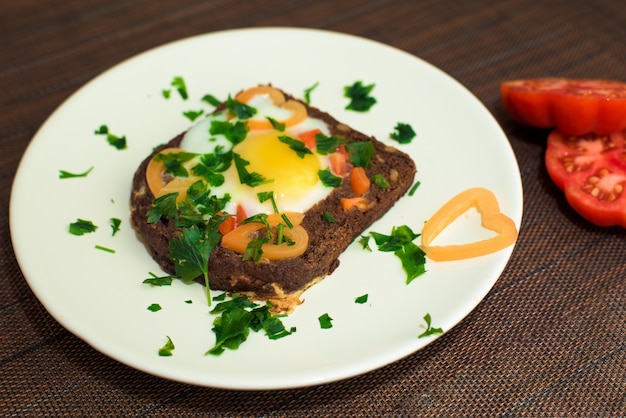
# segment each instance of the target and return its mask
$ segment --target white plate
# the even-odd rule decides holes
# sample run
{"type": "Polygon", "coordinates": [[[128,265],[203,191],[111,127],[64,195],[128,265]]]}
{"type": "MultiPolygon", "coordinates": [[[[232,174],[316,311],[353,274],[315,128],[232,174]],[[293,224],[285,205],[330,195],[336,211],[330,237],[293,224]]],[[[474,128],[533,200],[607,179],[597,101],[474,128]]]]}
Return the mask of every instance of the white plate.
{"type": "MultiPolygon", "coordinates": [[[[425,329],[424,315],[431,314],[433,326],[448,331],[465,317],[487,294],[508,262],[512,247],[490,255],[460,262],[427,263],[428,272],[407,286],[399,261],[391,253],[365,252],[354,242],[341,257],[341,267],[305,294],[305,303],[283,322],[298,329],[293,335],[274,341],[254,332],[238,351],[227,351],[220,357],[203,355],[215,342],[202,285],[185,285],[176,280],[172,286],[155,288],[141,283],[150,272],[161,273],[130,227],[128,205],[132,174],[152,148],[191,126],[181,111],[204,108],[199,99],[208,92],[222,99],[242,88],[269,82],[302,98],[305,89],[320,82],[311,95],[311,103],[355,128],[392,144],[389,136],[397,122],[410,123],[418,135],[411,145],[398,145],[415,159],[421,184],[414,196],[404,198],[369,230],[388,234],[393,226],[405,224],[419,232],[424,221],[449,198],[468,187],[479,186],[491,189],[498,198],[503,212],[512,217],[519,228],[522,215],[522,187],[517,163],[507,138],[482,104],[458,82],[419,58],[385,45],[349,35],[307,29],[263,28],[218,32],[177,41],[143,53],[116,66],[85,85],[55,111],[32,140],[19,167],[12,192],[10,222],[14,249],[21,269],[35,295],[58,322],[99,351],[127,365],[152,374],[197,385],[238,389],[270,389],[298,387],[335,381],[376,369],[410,354],[434,341],[436,337],[416,338],[425,329]],[[366,114],[347,111],[342,88],[358,80],[376,84],[373,94],[379,102],[366,114]],[[93,131],[103,123],[114,133],[127,136],[129,148],[119,152],[93,131]],[[185,102],[174,92],[168,101],[161,94],[175,75],[184,77],[191,97],[185,102]],[[91,220],[100,228],[94,233],[78,237],[68,233],[68,224],[79,218],[91,220]],[[165,342],[169,335],[176,346],[173,357],[159,357],[156,352],[165,342]],[[58,179],[59,169],[78,173],[94,166],[88,178],[58,179]],[[327,312],[334,320],[332,329],[321,329],[317,318],[327,312]],[[112,237],[109,218],[122,218],[122,230],[112,237]],[[370,301],[356,305],[354,298],[367,293],[370,301]],[[164,308],[156,313],[146,309],[152,302],[164,308]],[[116,250],[113,254],[93,248],[96,244],[116,250]]],[[[476,214],[471,211],[447,230],[441,241],[470,241],[482,235],[476,214]]]]}

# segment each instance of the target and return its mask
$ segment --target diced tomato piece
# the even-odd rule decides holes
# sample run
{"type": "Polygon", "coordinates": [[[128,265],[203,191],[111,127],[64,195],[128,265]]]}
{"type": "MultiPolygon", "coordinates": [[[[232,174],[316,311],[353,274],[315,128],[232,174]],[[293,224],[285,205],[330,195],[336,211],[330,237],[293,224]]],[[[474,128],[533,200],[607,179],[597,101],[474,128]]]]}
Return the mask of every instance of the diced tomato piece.
{"type": "Polygon", "coordinates": [[[343,144],[336,152],[328,156],[331,170],[333,174],[343,177],[348,174],[348,161],[349,159],[348,154],[343,144]]]}
{"type": "Polygon", "coordinates": [[[223,236],[235,229],[235,225],[236,221],[234,216],[228,216],[218,225],[218,229],[222,236],[223,236]]]}
{"type": "Polygon", "coordinates": [[[566,199],[572,208],[587,220],[599,226],[619,226],[626,227],[626,160],[625,137],[626,131],[616,132],[609,135],[586,134],[577,136],[565,134],[558,130],[554,130],[549,134],[545,159],[546,168],[551,178],[558,187],[564,191],[566,199]]]}
{"type": "Polygon", "coordinates": [[[304,142],[305,146],[309,149],[313,151],[316,150],[316,135],[323,132],[318,128],[303,132],[298,135],[298,139],[304,142]]]}
{"type": "Polygon", "coordinates": [[[370,180],[367,175],[363,167],[354,167],[350,173],[350,184],[353,191],[356,196],[360,196],[369,190],[370,184],[370,180]]]}
{"type": "Polygon", "coordinates": [[[513,119],[523,124],[539,128],[551,128],[555,127],[564,133],[572,135],[581,135],[586,133],[607,134],[626,129],[626,83],[619,81],[596,79],[538,78],[507,81],[502,83],[500,87],[501,96],[505,107],[513,119]]]}
{"type": "Polygon", "coordinates": [[[236,226],[240,225],[244,220],[248,217],[245,210],[242,206],[238,204],[236,210],[236,226]]]}

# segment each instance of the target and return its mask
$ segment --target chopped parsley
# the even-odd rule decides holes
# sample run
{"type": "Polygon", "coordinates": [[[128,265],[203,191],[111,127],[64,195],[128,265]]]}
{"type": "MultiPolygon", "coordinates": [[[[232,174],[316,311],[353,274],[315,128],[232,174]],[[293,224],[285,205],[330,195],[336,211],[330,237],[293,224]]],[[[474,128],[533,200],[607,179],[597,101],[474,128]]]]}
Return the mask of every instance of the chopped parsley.
{"type": "Polygon", "coordinates": [[[246,160],[242,158],[239,154],[233,152],[233,158],[237,172],[239,177],[240,183],[253,187],[259,186],[259,185],[273,182],[273,180],[268,180],[259,173],[255,172],[249,172],[246,168],[250,163],[246,160]]]}
{"type": "Polygon", "coordinates": [[[160,277],[155,274],[151,272],[149,272],[150,278],[144,279],[142,283],[147,284],[149,284],[153,286],[171,286],[173,279],[175,276],[170,275],[162,276],[160,277]]]}
{"type": "Polygon", "coordinates": [[[333,216],[329,211],[324,211],[323,216],[325,221],[329,223],[333,223],[337,222],[335,218],[333,216]]]}
{"type": "Polygon", "coordinates": [[[214,96],[210,94],[206,94],[202,97],[201,101],[202,101],[211,105],[215,107],[219,106],[221,104],[221,100],[218,99],[214,96]]]}
{"type": "Polygon", "coordinates": [[[416,136],[416,134],[411,125],[404,123],[398,122],[394,129],[394,132],[390,133],[390,137],[396,141],[401,144],[407,144],[411,142],[416,136]]]}
{"type": "Polygon", "coordinates": [[[180,96],[183,100],[187,100],[188,99],[188,95],[187,88],[184,78],[180,76],[175,76],[171,82],[170,85],[176,89],[180,96]]]}
{"type": "Polygon", "coordinates": [[[188,119],[193,122],[194,121],[204,113],[204,110],[200,109],[201,110],[195,110],[183,111],[183,116],[184,116],[188,119]]]}
{"type": "Polygon", "coordinates": [[[95,247],[96,249],[111,253],[115,253],[115,250],[99,245],[95,245],[95,247]]]}
{"type": "Polygon", "coordinates": [[[370,238],[370,236],[360,236],[359,241],[363,249],[371,252],[372,250],[369,244],[370,238]]]}
{"type": "Polygon", "coordinates": [[[265,118],[270,122],[270,123],[275,130],[280,132],[284,132],[286,127],[286,124],[277,120],[269,116],[265,118]]]}
{"type": "Polygon", "coordinates": [[[310,104],[311,100],[310,96],[312,92],[316,89],[319,84],[319,82],[317,82],[310,87],[304,90],[304,98],[306,103],[309,104],[310,104]]]}
{"type": "Polygon", "coordinates": [[[110,221],[110,225],[112,229],[112,236],[114,236],[120,231],[121,219],[115,218],[111,218],[110,221]]]}
{"type": "Polygon", "coordinates": [[[232,299],[218,303],[210,313],[219,314],[214,320],[212,329],[216,336],[216,344],[205,353],[220,356],[226,349],[235,350],[248,338],[250,331],[256,332],[263,330],[269,339],[274,340],[286,337],[296,331],[295,327],[286,329],[279,316],[272,315],[270,311],[271,305],[267,304],[263,306],[258,305],[245,296],[238,294],[233,294],[232,299]]]}
{"type": "Polygon", "coordinates": [[[376,232],[369,232],[376,242],[379,251],[386,252],[392,252],[400,259],[403,268],[406,274],[406,283],[408,284],[426,271],[425,265],[426,261],[425,253],[412,241],[420,235],[415,233],[407,226],[404,225],[399,227],[393,227],[390,235],[381,234],[376,232]]]}
{"type": "Polygon", "coordinates": [[[95,232],[98,227],[89,220],[78,219],[69,225],[69,232],[74,235],[80,236],[89,233],[95,232]]]}
{"type": "Polygon", "coordinates": [[[269,191],[265,192],[261,192],[257,193],[257,196],[260,203],[264,203],[264,202],[269,200],[271,203],[275,214],[279,213],[279,211],[277,205],[275,201],[274,192],[272,191],[269,191]]]}
{"type": "Polygon", "coordinates": [[[163,308],[157,303],[153,303],[147,307],[147,311],[148,310],[152,312],[156,312],[161,310],[163,308]]]}
{"type": "Polygon", "coordinates": [[[355,303],[358,304],[363,304],[367,303],[368,299],[368,294],[365,294],[360,296],[356,298],[355,299],[355,303]]]}
{"type": "Polygon", "coordinates": [[[236,145],[245,140],[248,131],[247,124],[241,121],[236,121],[232,123],[227,121],[212,120],[209,132],[212,135],[222,135],[230,142],[234,145],[236,145]]]}
{"type": "Polygon", "coordinates": [[[322,170],[318,170],[318,176],[320,180],[325,187],[330,187],[335,188],[340,186],[342,182],[342,177],[337,176],[333,174],[328,167],[322,170]]]}
{"type": "Polygon", "coordinates": [[[431,316],[428,312],[424,317],[423,319],[425,320],[427,327],[425,331],[419,335],[418,334],[418,338],[422,338],[424,337],[443,334],[443,332],[442,328],[433,328],[431,325],[431,316]]]}
{"type": "Polygon", "coordinates": [[[360,167],[367,168],[371,163],[371,159],[375,153],[375,147],[371,141],[360,141],[358,142],[351,142],[346,144],[346,150],[348,151],[349,155],[350,162],[356,167],[360,167]]]}
{"type": "Polygon", "coordinates": [[[385,177],[380,173],[376,173],[372,178],[372,182],[381,189],[387,189],[389,186],[389,184],[385,177]]]}
{"type": "Polygon", "coordinates": [[[161,153],[157,154],[152,158],[156,161],[164,163],[165,168],[165,172],[173,175],[177,177],[188,177],[189,174],[187,170],[183,164],[195,157],[197,154],[189,152],[182,152],[161,153]]]}
{"type": "Polygon", "coordinates": [[[338,148],[342,145],[346,143],[346,141],[344,138],[337,136],[327,136],[322,133],[317,133],[315,137],[316,141],[316,152],[321,155],[328,155],[336,152],[338,148]]]}
{"type": "Polygon", "coordinates": [[[414,185],[411,188],[408,193],[409,196],[413,196],[416,191],[421,184],[421,182],[420,181],[416,181],[414,185]]]}
{"type": "Polygon", "coordinates": [[[238,101],[233,99],[229,96],[226,103],[226,107],[230,114],[240,119],[249,119],[257,113],[257,110],[253,107],[247,104],[238,101]]]}
{"type": "Polygon", "coordinates": [[[288,136],[282,135],[278,137],[279,141],[289,146],[289,148],[296,152],[297,156],[303,159],[307,154],[312,155],[312,151],[308,148],[306,146],[302,141],[290,137],[288,136]]]}
{"type": "Polygon", "coordinates": [[[329,329],[333,327],[332,323],[333,319],[333,318],[330,317],[328,313],[325,313],[319,317],[318,318],[319,323],[321,328],[324,329],[329,329]]]}
{"type": "Polygon", "coordinates": [[[175,346],[169,336],[167,336],[167,341],[164,346],[159,349],[158,351],[158,355],[161,356],[172,356],[172,352],[175,348],[175,346]]]}
{"type": "Polygon", "coordinates": [[[209,260],[211,253],[220,240],[221,235],[217,227],[217,222],[212,219],[207,224],[199,225],[194,225],[182,229],[181,233],[169,242],[169,257],[174,262],[176,274],[185,282],[190,282],[199,276],[203,275],[207,294],[207,304],[211,305],[208,271],[209,260]]]}
{"type": "Polygon", "coordinates": [[[125,136],[118,136],[110,132],[107,125],[102,125],[94,131],[94,134],[99,135],[104,135],[106,138],[108,143],[112,146],[119,150],[126,149],[127,147],[127,141],[125,136]]]}
{"type": "Polygon", "coordinates": [[[375,86],[375,84],[363,85],[362,81],[356,81],[353,85],[344,87],[344,97],[351,99],[349,103],[344,109],[362,112],[367,111],[377,102],[375,98],[369,95],[375,86]]]}
{"type": "Polygon", "coordinates": [[[85,177],[92,171],[94,167],[92,166],[87,170],[81,173],[74,173],[63,170],[59,170],[59,178],[61,179],[74,178],[78,178],[85,177]]]}

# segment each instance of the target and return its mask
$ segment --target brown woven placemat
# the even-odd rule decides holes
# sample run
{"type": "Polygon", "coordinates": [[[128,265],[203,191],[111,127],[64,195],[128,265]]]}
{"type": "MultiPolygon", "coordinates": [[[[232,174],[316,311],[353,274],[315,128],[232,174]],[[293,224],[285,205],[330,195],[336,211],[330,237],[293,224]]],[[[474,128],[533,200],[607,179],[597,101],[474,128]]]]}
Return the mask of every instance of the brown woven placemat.
{"type": "MultiPolygon", "coordinates": [[[[499,101],[498,83],[504,79],[551,76],[626,79],[626,3],[620,0],[535,2],[519,0],[451,2],[427,1],[292,1],[266,0],[262,2],[194,1],[50,1],[22,0],[0,4],[0,260],[0,413],[6,416],[74,415],[79,416],[474,416],[626,416],[626,232],[621,228],[596,228],[575,215],[545,173],[542,161],[546,132],[520,127],[508,118],[499,101]],[[11,248],[8,211],[12,178],[29,140],[52,111],[77,88],[114,64],[157,45],[196,34],[239,27],[276,25],[313,27],[356,34],[393,45],[421,57],[454,76],[477,96],[499,120],[518,158],[524,187],[524,215],[519,242],[508,266],[490,293],[462,323],[421,351],[371,373],[327,385],[292,390],[244,392],[197,387],[153,377],[120,364],[97,352],[56,323],[32,294],[19,269],[11,248]]],[[[33,191],[33,204],[46,208],[33,191]]]]}

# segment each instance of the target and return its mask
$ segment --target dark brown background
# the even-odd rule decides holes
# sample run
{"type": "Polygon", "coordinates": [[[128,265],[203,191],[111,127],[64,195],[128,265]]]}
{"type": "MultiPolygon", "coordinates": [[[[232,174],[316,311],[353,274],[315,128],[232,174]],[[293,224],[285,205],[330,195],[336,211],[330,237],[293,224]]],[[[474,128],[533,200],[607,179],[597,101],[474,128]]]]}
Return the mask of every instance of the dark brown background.
{"type": "Polygon", "coordinates": [[[59,415],[274,416],[626,416],[626,283],[626,232],[621,228],[596,228],[575,215],[545,173],[542,160],[546,132],[523,128],[510,121],[499,102],[499,81],[536,76],[602,77],[626,80],[626,3],[621,0],[585,1],[434,1],[338,1],[266,0],[261,2],[178,0],[133,1],[89,0],[21,0],[0,2],[0,412],[9,415],[59,415]],[[146,375],[103,356],[57,324],[34,297],[19,270],[11,248],[8,207],[13,176],[29,140],[52,111],[83,84],[118,62],[162,43],[201,33],[249,26],[303,26],[345,32],[384,42],[419,56],[452,75],[471,90],[500,121],[517,155],[523,180],[525,204],[520,239],[507,268],[488,296],[461,324],[423,350],[386,367],[358,377],[323,386],[271,392],[237,392],[189,386],[146,375]]]}

